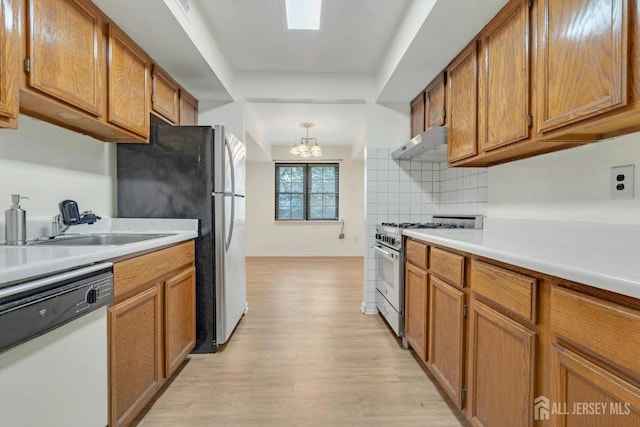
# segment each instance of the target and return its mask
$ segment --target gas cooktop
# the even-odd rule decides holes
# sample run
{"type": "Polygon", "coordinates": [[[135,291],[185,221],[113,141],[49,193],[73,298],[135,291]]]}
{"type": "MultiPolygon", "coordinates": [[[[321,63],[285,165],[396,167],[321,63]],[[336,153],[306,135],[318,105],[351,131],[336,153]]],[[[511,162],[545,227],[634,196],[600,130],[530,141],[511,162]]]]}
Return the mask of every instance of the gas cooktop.
{"type": "Polygon", "coordinates": [[[464,226],[460,224],[435,223],[434,222],[420,223],[400,223],[386,222],[382,222],[381,225],[385,227],[399,228],[404,229],[425,229],[448,228],[464,228],[464,226]]]}
{"type": "Polygon", "coordinates": [[[434,215],[431,222],[405,222],[401,223],[393,222],[382,222],[379,226],[392,229],[437,229],[441,228],[450,229],[468,228],[477,229],[482,228],[482,216],[478,215],[434,215]]]}
{"type": "Polygon", "coordinates": [[[478,229],[482,228],[483,222],[483,217],[479,215],[434,215],[431,222],[420,223],[406,222],[402,223],[388,222],[383,222],[377,227],[375,236],[376,242],[399,251],[402,250],[402,229],[478,229]]]}

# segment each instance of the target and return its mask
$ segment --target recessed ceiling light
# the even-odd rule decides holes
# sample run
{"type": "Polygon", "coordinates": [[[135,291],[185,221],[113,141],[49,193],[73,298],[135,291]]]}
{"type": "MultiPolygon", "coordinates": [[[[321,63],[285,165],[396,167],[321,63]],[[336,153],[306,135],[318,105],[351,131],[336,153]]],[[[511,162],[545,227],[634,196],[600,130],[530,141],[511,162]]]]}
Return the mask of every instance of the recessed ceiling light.
{"type": "Polygon", "coordinates": [[[320,21],[322,0],[285,0],[287,23],[287,28],[290,30],[320,30],[320,21]]]}

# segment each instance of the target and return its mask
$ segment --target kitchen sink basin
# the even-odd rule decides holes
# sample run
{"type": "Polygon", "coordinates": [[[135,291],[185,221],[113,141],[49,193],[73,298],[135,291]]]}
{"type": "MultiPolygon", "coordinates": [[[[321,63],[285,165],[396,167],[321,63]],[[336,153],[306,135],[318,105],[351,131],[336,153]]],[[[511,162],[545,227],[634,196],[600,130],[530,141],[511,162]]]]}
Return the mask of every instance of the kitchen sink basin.
{"type": "Polygon", "coordinates": [[[174,234],[145,234],[123,233],[106,233],[102,234],[78,235],[68,235],[58,236],[52,239],[48,240],[31,242],[30,244],[35,245],[58,246],[115,246],[138,242],[172,235],[174,234]]]}

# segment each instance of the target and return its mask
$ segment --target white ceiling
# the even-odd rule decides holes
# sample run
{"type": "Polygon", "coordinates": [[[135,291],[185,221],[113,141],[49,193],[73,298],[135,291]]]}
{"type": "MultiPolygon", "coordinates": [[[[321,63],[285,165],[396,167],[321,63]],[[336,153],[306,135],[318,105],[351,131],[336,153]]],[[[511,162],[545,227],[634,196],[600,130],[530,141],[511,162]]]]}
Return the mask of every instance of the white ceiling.
{"type": "Polygon", "coordinates": [[[196,0],[212,31],[220,41],[233,65],[239,71],[372,73],[376,71],[388,46],[404,15],[410,0],[323,0],[320,31],[303,31],[287,30],[284,9],[284,0],[196,0]]]}
{"type": "MultiPolygon", "coordinates": [[[[284,0],[92,0],[186,88],[202,101],[231,101],[233,93],[233,76],[235,72],[331,73],[369,76],[377,85],[375,96],[378,102],[407,104],[481,29],[508,0],[323,0],[321,32],[293,31],[285,29],[284,0]],[[211,46],[196,46],[193,41],[194,33],[199,40],[211,40],[211,46]],[[189,5],[190,11],[180,12],[183,4],[189,5]]],[[[306,104],[292,103],[289,98],[268,102],[247,102],[247,113],[254,122],[256,135],[265,151],[271,146],[290,145],[304,133],[298,123],[310,121],[318,125],[309,134],[318,138],[321,145],[353,145],[365,130],[364,105],[313,103],[306,104]]]]}
{"type": "Polygon", "coordinates": [[[298,125],[303,122],[313,122],[316,126],[309,129],[309,136],[317,138],[320,146],[351,146],[358,140],[365,125],[365,110],[363,104],[331,104],[267,103],[247,103],[247,112],[255,123],[261,142],[266,146],[290,146],[298,139],[306,134],[306,130],[298,125]]]}

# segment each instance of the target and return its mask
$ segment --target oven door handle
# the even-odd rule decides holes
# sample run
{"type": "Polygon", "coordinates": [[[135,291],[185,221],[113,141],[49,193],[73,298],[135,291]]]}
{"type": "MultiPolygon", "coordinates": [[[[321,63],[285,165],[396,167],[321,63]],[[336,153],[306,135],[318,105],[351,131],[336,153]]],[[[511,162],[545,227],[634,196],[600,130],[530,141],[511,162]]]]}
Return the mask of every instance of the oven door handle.
{"type": "Polygon", "coordinates": [[[395,254],[384,250],[381,247],[374,245],[373,248],[380,253],[387,259],[391,261],[396,261],[394,260],[398,259],[398,255],[395,254]]]}

